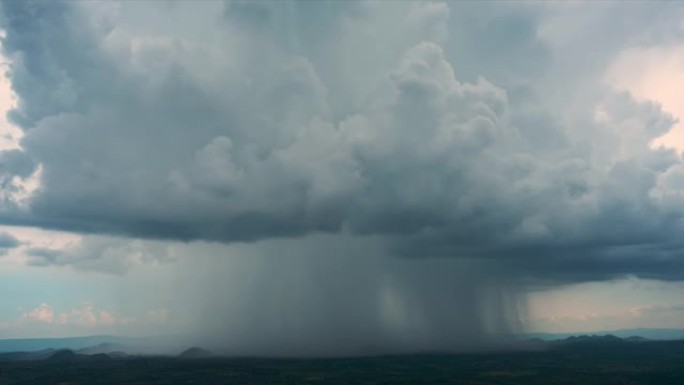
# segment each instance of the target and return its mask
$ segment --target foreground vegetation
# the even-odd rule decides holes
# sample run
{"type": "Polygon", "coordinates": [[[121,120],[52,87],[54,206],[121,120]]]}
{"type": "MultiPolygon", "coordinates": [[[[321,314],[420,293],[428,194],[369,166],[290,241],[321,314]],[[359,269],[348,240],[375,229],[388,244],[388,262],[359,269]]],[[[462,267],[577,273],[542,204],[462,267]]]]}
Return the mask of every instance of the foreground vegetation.
{"type": "Polygon", "coordinates": [[[544,351],[488,354],[429,354],[336,359],[201,358],[187,359],[176,357],[127,357],[113,358],[102,353],[85,359],[62,354],[59,359],[23,360],[0,360],[0,384],[261,384],[470,384],[475,385],[502,384],[583,384],[684,385],[684,341],[634,343],[622,341],[579,341],[581,342],[553,345],[544,351]]]}

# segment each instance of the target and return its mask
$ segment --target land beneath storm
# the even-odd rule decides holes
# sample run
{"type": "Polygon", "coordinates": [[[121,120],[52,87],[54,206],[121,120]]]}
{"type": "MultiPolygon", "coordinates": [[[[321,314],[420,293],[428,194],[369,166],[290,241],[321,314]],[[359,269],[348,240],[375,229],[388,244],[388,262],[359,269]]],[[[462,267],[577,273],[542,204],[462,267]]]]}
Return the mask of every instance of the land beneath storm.
{"type": "Polygon", "coordinates": [[[0,385],[27,384],[470,384],[474,385],[499,384],[608,384],[664,384],[681,385],[684,381],[684,341],[651,341],[641,338],[622,339],[614,336],[597,337],[574,337],[558,341],[528,340],[526,351],[470,354],[426,354],[314,359],[238,358],[220,357],[200,348],[191,348],[176,356],[136,356],[114,351],[103,353],[98,350],[113,349],[117,346],[102,346],[76,351],[64,349],[24,353],[18,352],[0,354],[0,385]]]}

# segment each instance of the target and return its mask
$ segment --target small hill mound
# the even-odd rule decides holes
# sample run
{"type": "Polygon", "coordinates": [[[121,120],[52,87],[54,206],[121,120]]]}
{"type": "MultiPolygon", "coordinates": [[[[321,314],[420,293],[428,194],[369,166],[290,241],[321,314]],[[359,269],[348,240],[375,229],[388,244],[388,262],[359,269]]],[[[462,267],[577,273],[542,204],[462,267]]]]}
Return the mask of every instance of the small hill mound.
{"type": "Polygon", "coordinates": [[[179,358],[186,359],[197,359],[214,357],[215,354],[207,350],[196,347],[192,347],[182,352],[179,356],[179,358]]]}
{"type": "Polygon", "coordinates": [[[71,350],[67,349],[63,349],[57,351],[51,355],[46,358],[47,361],[56,362],[71,362],[75,361],[79,359],[79,355],[71,350]]]}
{"type": "Polygon", "coordinates": [[[631,336],[626,338],[623,340],[630,342],[645,342],[649,341],[649,339],[639,336],[631,336]]]}

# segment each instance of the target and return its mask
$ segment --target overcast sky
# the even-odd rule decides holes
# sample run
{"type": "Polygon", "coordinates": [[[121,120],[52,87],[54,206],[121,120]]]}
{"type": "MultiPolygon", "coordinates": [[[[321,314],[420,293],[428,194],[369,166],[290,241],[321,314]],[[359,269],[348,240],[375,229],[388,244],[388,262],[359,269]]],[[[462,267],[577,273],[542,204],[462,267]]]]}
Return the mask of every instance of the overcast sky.
{"type": "Polygon", "coordinates": [[[424,349],[479,345],[490,336],[525,331],[586,331],[636,327],[684,327],[684,124],[684,5],[678,2],[543,2],[171,1],[78,2],[9,0],[0,7],[3,77],[0,83],[0,291],[0,337],[175,333],[201,335],[241,352],[273,352],[342,353],[368,349],[424,349]]]}

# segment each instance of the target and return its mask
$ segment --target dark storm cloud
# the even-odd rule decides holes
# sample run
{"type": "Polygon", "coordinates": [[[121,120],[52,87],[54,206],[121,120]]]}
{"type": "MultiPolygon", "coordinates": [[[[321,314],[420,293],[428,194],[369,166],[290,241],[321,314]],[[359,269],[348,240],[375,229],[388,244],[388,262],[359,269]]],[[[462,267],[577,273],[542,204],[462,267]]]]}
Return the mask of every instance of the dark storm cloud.
{"type": "Polygon", "coordinates": [[[17,176],[21,178],[25,178],[31,175],[35,170],[36,166],[35,162],[23,151],[15,149],[9,150],[0,151],[0,174],[4,176],[7,175],[17,176]]]}
{"type": "MultiPolygon", "coordinates": [[[[215,6],[221,12],[213,19],[193,20],[184,3],[165,9],[206,35],[166,34],[168,20],[150,11],[145,33],[126,28],[115,16],[87,19],[89,9],[74,2],[3,2],[4,52],[11,61],[9,76],[21,102],[10,116],[26,133],[22,142],[24,161],[1,169],[10,178],[24,178],[41,164],[41,185],[26,210],[7,203],[2,214],[3,222],[77,231],[184,240],[250,241],[323,232],[384,237],[393,253],[410,257],[450,256],[483,258],[511,265],[516,274],[537,279],[577,281],[632,274],[663,279],[680,279],[682,244],[677,240],[684,227],[682,197],[684,165],[674,151],[649,148],[649,142],[669,130],[675,121],[656,105],[605,89],[602,85],[586,86],[569,75],[567,82],[553,74],[555,49],[538,31],[565,36],[545,25],[543,8],[527,6],[489,10],[491,6],[421,3],[264,2],[229,2],[215,6]],[[559,103],[549,84],[564,92],[581,88],[585,97],[559,103]],[[487,9],[470,28],[457,21],[487,9]]],[[[623,47],[612,38],[595,42],[606,54],[623,47]]]]}

